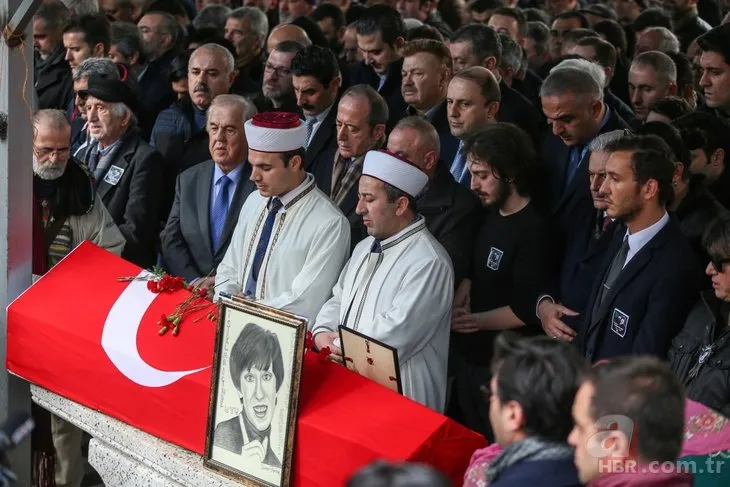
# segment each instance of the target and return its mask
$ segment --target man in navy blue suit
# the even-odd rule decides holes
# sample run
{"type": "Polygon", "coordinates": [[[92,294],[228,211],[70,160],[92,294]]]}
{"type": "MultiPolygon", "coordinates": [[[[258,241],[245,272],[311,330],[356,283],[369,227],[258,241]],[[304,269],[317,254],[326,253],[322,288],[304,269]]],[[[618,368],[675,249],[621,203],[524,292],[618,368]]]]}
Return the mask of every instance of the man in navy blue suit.
{"type": "Polygon", "coordinates": [[[589,145],[588,177],[583,179],[580,184],[590,188],[594,211],[589,213],[580,221],[575,221],[570,229],[559,273],[549,292],[538,297],[537,314],[547,335],[560,340],[572,342],[576,334],[576,329],[588,303],[592,286],[617,227],[624,228],[620,222],[613,220],[606,215],[608,200],[600,190],[606,175],[606,163],[610,154],[604,150],[608,144],[624,136],[623,129],[598,135],[589,145]]]}
{"type": "Polygon", "coordinates": [[[594,282],[587,308],[579,325],[576,342],[581,353],[592,362],[619,356],[644,354],[666,357],[671,341],[680,329],[692,305],[697,299],[703,282],[702,267],[695,261],[694,254],[676,222],[670,219],[666,209],[673,195],[672,180],[674,169],[672,152],[663,140],[652,136],[625,136],[605,147],[610,154],[606,167],[606,177],[600,189],[608,202],[606,211],[609,217],[621,220],[626,226],[626,231],[616,232],[594,282]]]}

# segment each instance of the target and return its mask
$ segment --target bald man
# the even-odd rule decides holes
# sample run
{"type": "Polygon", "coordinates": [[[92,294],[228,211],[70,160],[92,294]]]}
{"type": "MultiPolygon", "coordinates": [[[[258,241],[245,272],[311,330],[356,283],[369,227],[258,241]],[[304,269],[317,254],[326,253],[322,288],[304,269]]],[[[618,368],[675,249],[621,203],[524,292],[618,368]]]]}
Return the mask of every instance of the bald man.
{"type": "Polygon", "coordinates": [[[305,47],[311,46],[312,42],[308,35],[302,28],[292,24],[281,24],[274,28],[269,35],[266,45],[267,53],[271,53],[276,45],[283,41],[293,41],[298,43],[305,47]]]}

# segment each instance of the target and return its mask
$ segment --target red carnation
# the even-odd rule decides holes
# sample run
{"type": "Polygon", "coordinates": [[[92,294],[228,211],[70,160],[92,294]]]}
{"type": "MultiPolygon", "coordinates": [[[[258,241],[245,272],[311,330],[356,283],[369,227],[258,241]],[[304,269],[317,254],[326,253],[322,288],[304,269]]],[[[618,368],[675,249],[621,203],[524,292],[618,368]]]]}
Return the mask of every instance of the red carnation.
{"type": "Polygon", "coordinates": [[[152,280],[148,280],[150,281],[147,281],[147,289],[152,292],[155,293],[159,293],[160,289],[157,281],[152,280]]]}

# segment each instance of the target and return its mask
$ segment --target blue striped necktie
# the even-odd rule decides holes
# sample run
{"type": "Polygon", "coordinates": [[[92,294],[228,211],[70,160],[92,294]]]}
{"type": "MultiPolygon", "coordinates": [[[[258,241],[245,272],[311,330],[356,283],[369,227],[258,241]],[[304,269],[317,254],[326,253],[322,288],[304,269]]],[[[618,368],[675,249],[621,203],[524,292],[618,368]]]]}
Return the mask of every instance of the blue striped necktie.
{"type": "Polygon", "coordinates": [[[218,192],[213,206],[210,225],[211,237],[214,253],[218,251],[221,244],[221,238],[227,217],[230,197],[229,192],[229,188],[232,181],[228,176],[224,175],[215,183],[218,187],[218,192]]]}
{"type": "Polygon", "coordinates": [[[466,155],[464,149],[464,144],[462,140],[459,145],[457,153],[452,163],[451,168],[451,173],[456,181],[459,183],[463,183],[466,170],[466,155]]]}
{"type": "Polygon", "coordinates": [[[279,198],[273,197],[270,202],[268,214],[260,235],[259,241],[254,256],[250,275],[247,281],[245,292],[247,296],[255,296],[256,286],[261,266],[268,247],[272,232],[275,219],[277,214],[283,205],[279,198]]]}

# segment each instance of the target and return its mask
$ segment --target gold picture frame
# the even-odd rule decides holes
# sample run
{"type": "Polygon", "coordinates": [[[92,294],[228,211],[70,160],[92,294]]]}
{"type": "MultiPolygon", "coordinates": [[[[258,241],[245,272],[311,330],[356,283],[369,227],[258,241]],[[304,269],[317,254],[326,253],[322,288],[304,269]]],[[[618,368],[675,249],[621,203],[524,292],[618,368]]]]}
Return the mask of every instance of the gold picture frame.
{"type": "Polygon", "coordinates": [[[212,374],[204,463],[206,467],[249,486],[285,487],[291,484],[294,446],[298,401],[306,339],[307,319],[246,299],[234,297],[221,299],[218,306],[218,319],[215,352],[212,374]]]}

